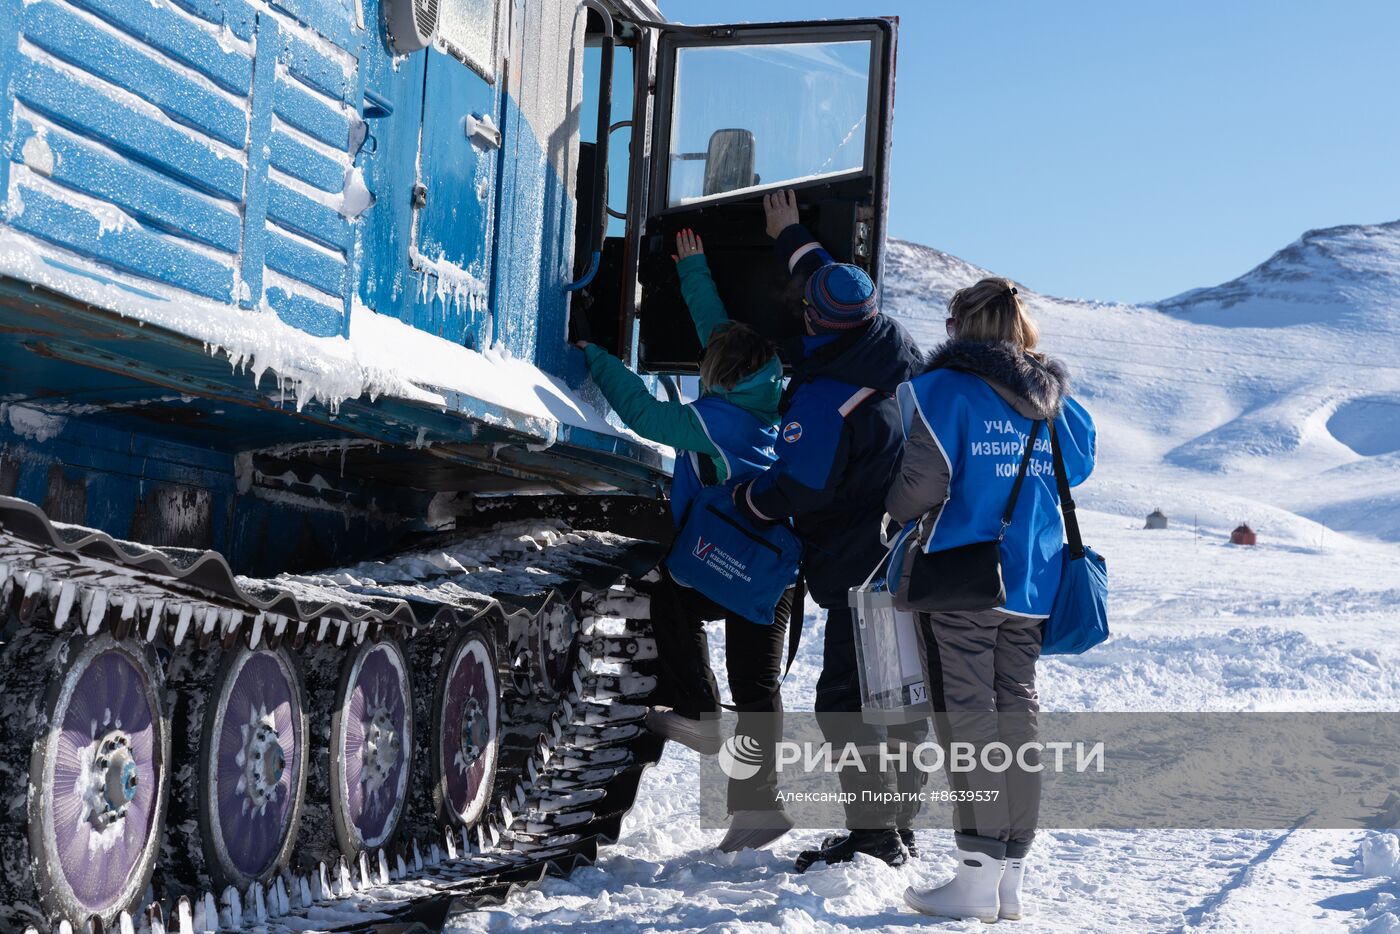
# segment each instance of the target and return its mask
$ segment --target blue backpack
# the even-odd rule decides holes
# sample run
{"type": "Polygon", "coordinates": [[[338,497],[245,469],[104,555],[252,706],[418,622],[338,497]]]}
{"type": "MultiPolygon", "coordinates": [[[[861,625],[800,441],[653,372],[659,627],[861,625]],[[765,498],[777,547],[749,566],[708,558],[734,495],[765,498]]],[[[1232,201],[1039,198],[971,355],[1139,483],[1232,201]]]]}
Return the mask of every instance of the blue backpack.
{"type": "Polygon", "coordinates": [[[719,485],[702,487],[691,500],[665,564],[676,581],[694,589],[732,613],[759,624],[772,624],[777,602],[798,577],[803,544],[790,527],[781,523],[759,528],[733,505],[731,485],[719,485]]]}

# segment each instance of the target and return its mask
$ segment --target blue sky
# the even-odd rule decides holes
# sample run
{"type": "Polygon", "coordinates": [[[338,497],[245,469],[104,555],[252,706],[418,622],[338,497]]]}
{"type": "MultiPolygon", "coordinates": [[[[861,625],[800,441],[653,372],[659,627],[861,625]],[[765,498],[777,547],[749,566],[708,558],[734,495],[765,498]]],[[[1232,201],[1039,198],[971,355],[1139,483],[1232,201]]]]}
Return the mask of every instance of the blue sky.
{"type": "Polygon", "coordinates": [[[898,15],[901,19],[890,234],[938,247],[1048,293],[1070,297],[1145,301],[1232,279],[1311,228],[1400,219],[1400,3],[1390,1],[1137,0],[881,0],[843,3],[826,0],[661,0],[661,9],[672,21],[707,23],[898,15]]]}

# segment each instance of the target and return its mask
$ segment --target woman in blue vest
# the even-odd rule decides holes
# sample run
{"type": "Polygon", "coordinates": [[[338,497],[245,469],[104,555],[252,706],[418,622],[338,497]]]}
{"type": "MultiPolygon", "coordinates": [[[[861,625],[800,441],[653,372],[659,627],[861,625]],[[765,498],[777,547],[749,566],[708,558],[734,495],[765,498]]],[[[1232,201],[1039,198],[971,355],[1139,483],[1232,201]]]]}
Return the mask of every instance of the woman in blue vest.
{"type": "MultiPolygon", "coordinates": [[[[917,530],[902,559],[901,577],[907,577],[915,549],[934,552],[997,539],[1028,438],[1034,438],[1026,476],[999,550],[1007,600],[997,610],[928,614],[930,691],[940,742],[970,742],[980,750],[997,741],[1015,751],[1037,738],[1035,668],[1041,645],[1041,626],[1056,598],[1065,544],[1047,420],[1053,423],[1070,487],[1087,480],[1095,461],[1095,425],[1086,410],[1069,395],[1068,373],[1060,363],[1035,352],[1039,334],[1010,280],[990,277],[955,293],[948,306],[948,341],[932,354],[923,372],[898,391],[906,438],[899,473],[886,498],[890,517],[917,530]]],[[[1020,918],[1023,861],[1034,837],[1040,797],[1038,758],[1034,755],[1002,772],[984,769],[948,774],[954,790],[995,793],[990,801],[956,806],[954,820],[958,862],[956,878],[940,887],[905,892],[910,907],[929,914],[994,921],[1020,918]]]]}
{"type": "MultiPolygon", "coordinates": [[[[759,475],[772,465],[784,370],[771,343],[745,324],[730,321],[710,275],[700,238],[688,229],[678,236],[676,261],[683,293],[704,351],[700,368],[701,397],[691,404],[657,400],[640,377],[621,361],[587,340],[576,343],[584,350],[591,377],[625,425],[643,437],[676,449],[677,457],[671,495],[673,519],[679,528],[692,498],[704,486],[759,475]]],[[[709,756],[720,752],[719,691],[710,664],[704,621],[725,618],[728,679],[733,702],[739,713],[738,733],[757,739],[764,751],[760,771],[751,780],[729,782],[730,830],[719,847],[726,852],[766,846],[793,826],[777,799],[774,752],[782,708],[780,690],[783,650],[795,593],[790,588],[778,604],[773,622],[767,626],[736,616],[693,589],[680,585],[662,568],[663,579],[652,593],[652,616],[661,672],[657,695],[670,703],[650,709],[646,721],[651,730],[709,756]]]]}

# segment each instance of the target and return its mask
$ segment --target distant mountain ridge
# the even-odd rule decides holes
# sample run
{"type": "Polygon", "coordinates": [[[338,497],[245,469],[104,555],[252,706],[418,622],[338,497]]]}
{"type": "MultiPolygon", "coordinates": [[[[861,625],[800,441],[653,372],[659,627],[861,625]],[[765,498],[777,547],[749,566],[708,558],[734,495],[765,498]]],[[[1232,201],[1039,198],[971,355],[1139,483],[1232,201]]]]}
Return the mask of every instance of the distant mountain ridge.
{"type": "MultiPolygon", "coordinates": [[[[1243,275],[1222,284],[1189,290],[1157,302],[1116,306],[1149,308],[1197,322],[1221,326],[1269,327],[1294,324],[1347,325],[1368,324],[1384,331],[1400,331],[1400,222],[1396,221],[1370,225],[1347,225],[1310,230],[1243,275]]],[[[990,271],[933,247],[902,240],[890,240],[887,249],[884,301],[902,317],[933,317],[931,306],[940,314],[954,291],[987,276],[1009,274],[990,271]]],[[[1028,295],[1068,304],[1114,307],[1114,303],[1090,302],[1041,296],[1018,281],[1018,287],[1028,295]]]]}
{"type": "Polygon", "coordinates": [[[1191,290],[1151,305],[1159,310],[1206,323],[1225,326],[1259,326],[1313,324],[1336,327],[1362,325],[1400,331],[1400,221],[1372,225],[1348,225],[1312,230],[1241,276],[1220,285],[1191,290]]]}

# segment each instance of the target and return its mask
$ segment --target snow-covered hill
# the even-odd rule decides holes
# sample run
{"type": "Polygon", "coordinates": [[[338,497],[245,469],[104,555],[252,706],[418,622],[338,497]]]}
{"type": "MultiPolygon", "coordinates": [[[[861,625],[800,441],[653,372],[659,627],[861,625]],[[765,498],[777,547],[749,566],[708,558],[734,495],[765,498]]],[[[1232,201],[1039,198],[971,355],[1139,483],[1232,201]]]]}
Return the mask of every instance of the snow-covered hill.
{"type": "Polygon", "coordinates": [[[1377,225],[1349,225],[1311,231],[1242,276],[1218,286],[1192,290],[1156,304],[1157,309],[1202,323],[1233,327],[1314,324],[1355,332],[1400,330],[1400,221],[1377,225]]]}
{"type": "MultiPolygon", "coordinates": [[[[1348,227],[1310,233],[1245,276],[1217,288],[1198,290],[1149,308],[1058,299],[1020,287],[1043,331],[1042,348],[1070,362],[1078,393],[1101,422],[1102,469],[1089,496],[1096,507],[1133,517],[1160,505],[1178,521],[1191,521],[1216,534],[1246,520],[1267,537],[1306,546],[1326,542],[1330,531],[1400,541],[1400,222],[1374,227],[1348,227]]],[[[884,306],[903,319],[923,345],[931,347],[943,338],[946,300],[954,290],[989,273],[933,248],[894,241],[887,260],[884,306]]]]}

